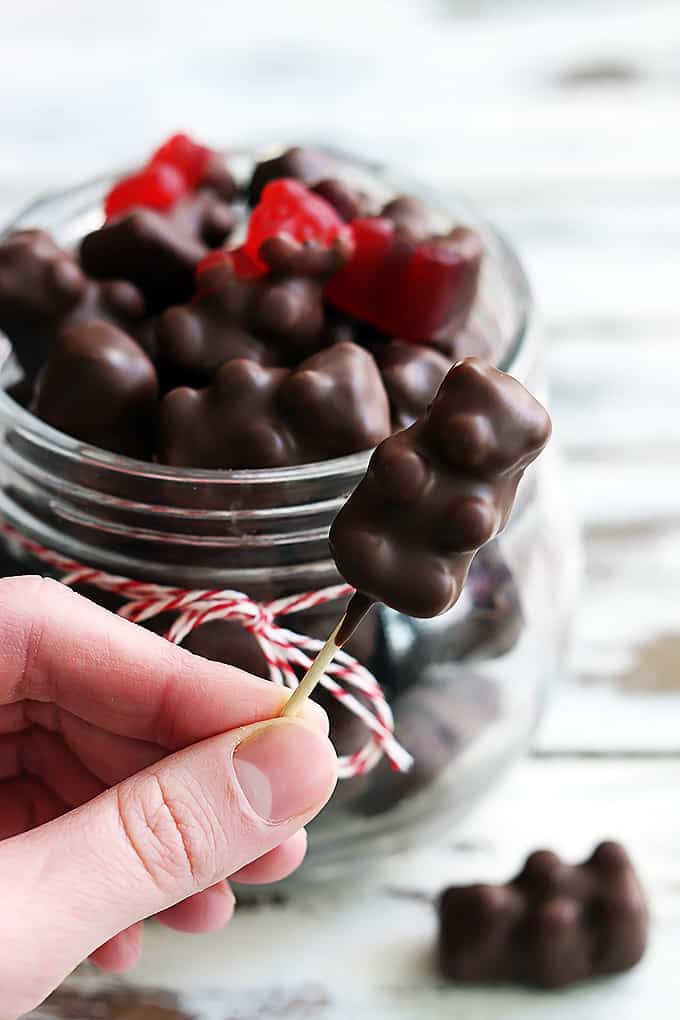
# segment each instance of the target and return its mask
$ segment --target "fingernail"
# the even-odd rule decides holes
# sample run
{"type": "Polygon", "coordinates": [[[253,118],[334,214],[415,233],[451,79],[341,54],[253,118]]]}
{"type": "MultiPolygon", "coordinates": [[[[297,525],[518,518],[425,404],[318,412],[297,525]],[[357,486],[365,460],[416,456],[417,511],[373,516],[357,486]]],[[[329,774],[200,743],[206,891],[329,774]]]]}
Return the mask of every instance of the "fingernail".
{"type": "Polygon", "coordinates": [[[234,753],[234,770],[241,789],[254,812],[262,819],[271,823],[279,823],[322,807],[331,794],[336,780],[337,762],[331,746],[327,739],[315,729],[293,719],[267,723],[239,744],[234,753]]]}
{"type": "MultiPolygon", "coordinates": [[[[329,735],[330,726],[327,713],[321,705],[311,699],[306,700],[299,715],[306,723],[321,731],[325,736],[329,735]]],[[[288,699],[288,698],[282,699],[282,709],[288,699]]],[[[292,695],[292,691],[287,691],[287,695],[292,695]]]]}

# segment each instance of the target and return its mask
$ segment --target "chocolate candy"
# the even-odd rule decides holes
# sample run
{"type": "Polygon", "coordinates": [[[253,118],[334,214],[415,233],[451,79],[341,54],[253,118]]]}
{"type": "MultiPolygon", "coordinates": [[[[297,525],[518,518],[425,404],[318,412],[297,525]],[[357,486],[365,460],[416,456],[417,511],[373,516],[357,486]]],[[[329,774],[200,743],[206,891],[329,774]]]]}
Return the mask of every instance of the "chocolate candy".
{"type": "Polygon", "coordinates": [[[293,370],[265,367],[250,359],[236,359],[223,364],[211,385],[201,391],[181,387],[166,394],[160,406],[160,458],[168,464],[206,468],[245,468],[278,467],[335,457],[370,448],[390,432],[389,405],[375,362],[369,353],[352,343],[340,343],[309,358],[293,370]]]}
{"type": "Polygon", "coordinates": [[[255,167],[248,190],[248,202],[252,207],[258,203],[263,189],[270,181],[281,178],[294,178],[305,184],[314,184],[324,178],[332,177],[336,168],[336,162],[330,155],[319,149],[296,146],[271,159],[259,162],[255,167]]]}
{"type": "Polygon", "coordinates": [[[237,193],[237,187],[222,157],[217,153],[213,153],[203,174],[200,186],[194,191],[179,199],[165,215],[180,233],[195,239],[210,248],[218,248],[225,243],[237,222],[237,212],[232,203],[237,193]]]}
{"type": "Polygon", "coordinates": [[[311,190],[331,204],[344,221],[348,222],[357,217],[370,216],[375,212],[374,203],[368,195],[337,178],[325,178],[313,186],[311,190]]]}
{"type": "Polygon", "coordinates": [[[362,593],[412,617],[432,617],[451,607],[457,601],[475,552],[504,528],[511,511],[517,486],[526,467],[533,461],[550,437],[550,420],[544,408],[515,379],[472,357],[459,362],[448,374],[428,412],[411,427],[386,439],[373,454],[366,475],[336,518],[330,532],[331,549],[341,575],[362,593]]]}
{"type": "Polygon", "coordinates": [[[619,844],[609,842],[601,844],[584,864],[571,868],[548,850],[531,854],[521,874],[505,886],[478,885],[447,888],[439,905],[440,929],[439,952],[443,974],[459,982],[513,982],[545,988],[558,988],[589,977],[629,970],[641,959],[647,944],[648,912],[641,886],[626,852],[619,844]]]}
{"type": "Polygon", "coordinates": [[[80,261],[85,271],[96,279],[118,277],[131,281],[139,287],[152,310],[160,310],[171,304],[187,300],[193,292],[195,267],[208,251],[207,247],[189,231],[180,228],[169,218],[153,210],[140,208],[106,223],[97,230],[85,236],[80,244],[80,261]]]}
{"type": "Polygon", "coordinates": [[[141,294],[134,286],[123,280],[107,280],[99,284],[88,281],[72,255],[58,247],[46,232],[39,230],[21,230],[10,234],[0,245],[0,327],[12,341],[17,357],[28,377],[32,379],[46,357],[55,336],[69,322],[84,318],[102,318],[126,327],[138,324],[145,312],[145,304],[141,294]]]}
{"type": "Polygon", "coordinates": [[[10,337],[14,326],[51,324],[55,319],[62,320],[83,299],[87,286],[87,281],[77,264],[68,253],[59,248],[45,231],[38,230],[21,230],[13,233],[0,244],[0,324],[10,337]]]}
{"type": "Polygon", "coordinates": [[[183,386],[170,390],[161,401],[158,432],[160,461],[171,465],[207,468],[226,468],[247,467],[285,463],[286,451],[276,428],[272,429],[263,417],[264,410],[273,404],[278,385],[286,374],[284,369],[269,369],[248,358],[234,358],[223,365],[209,386],[201,390],[183,386]]]}
{"type": "Polygon", "coordinates": [[[62,988],[51,995],[44,1005],[30,1015],[35,1020],[197,1020],[196,1014],[190,1015],[183,1009],[177,996],[170,992],[132,987],[116,986],[98,990],[94,995],[62,988]]]}
{"type": "Polygon", "coordinates": [[[198,386],[210,382],[220,366],[231,360],[245,358],[267,365],[280,363],[284,353],[268,345],[264,339],[256,336],[251,327],[262,285],[259,280],[243,279],[237,276],[229,262],[222,262],[199,273],[199,290],[190,304],[174,306],[166,310],[159,318],[156,331],[157,352],[160,370],[166,389],[185,383],[198,386]]]}
{"type": "Polygon", "coordinates": [[[154,366],[139,345],[130,337],[112,325],[99,321],[82,321],[69,326],[56,339],[47,362],[38,377],[32,410],[50,425],[84,442],[118,453],[139,458],[148,458],[152,455],[158,384],[154,366]]]}
{"type": "Polygon", "coordinates": [[[152,155],[143,168],[114,183],[104,202],[107,223],[143,208],[162,212],[179,234],[213,248],[224,243],[234,227],[236,216],[231,204],[236,196],[236,184],[227,166],[223,155],[195,142],[185,134],[176,134],[168,139],[152,155]]]}
{"type": "Polygon", "coordinates": [[[404,194],[397,196],[386,204],[380,212],[380,217],[390,220],[394,225],[400,237],[412,244],[418,244],[431,236],[431,216],[427,206],[422,200],[414,196],[404,194]]]}
{"type": "Polygon", "coordinates": [[[282,236],[266,241],[260,251],[270,269],[266,275],[249,278],[238,276],[229,260],[212,265],[199,273],[197,294],[193,304],[167,310],[160,318],[157,333],[158,353],[166,374],[198,383],[209,381],[221,364],[231,359],[245,357],[267,364],[279,365],[298,361],[319,348],[324,342],[323,286],[328,276],[346,260],[349,250],[348,240],[341,236],[331,248],[301,244],[282,236]]]}
{"type": "Polygon", "coordinates": [[[453,363],[465,357],[474,356],[493,362],[496,356],[503,352],[503,336],[497,318],[481,309],[475,309],[475,314],[468,319],[461,330],[451,330],[432,341],[433,346],[453,363]]]}
{"type": "Polygon", "coordinates": [[[488,660],[504,656],[514,648],[524,631],[525,621],[517,579],[502,556],[498,542],[494,540],[482,548],[475,556],[465,583],[465,601],[463,611],[447,617],[445,626],[428,628],[418,632],[402,668],[404,674],[417,674],[425,670],[436,669],[467,660],[488,660]]]}
{"type": "Polygon", "coordinates": [[[226,243],[237,222],[237,215],[233,206],[227,202],[212,188],[202,188],[181,198],[166,214],[166,218],[182,233],[194,238],[209,248],[216,248],[226,243]]]}
{"type": "Polygon", "coordinates": [[[425,412],[452,365],[451,361],[434,348],[403,341],[395,340],[376,347],[375,354],[390,401],[394,429],[406,428],[425,412]]]}
{"type": "Polygon", "coordinates": [[[442,774],[499,714],[499,696],[496,687],[484,676],[467,667],[448,668],[445,675],[430,677],[414,670],[409,689],[391,700],[395,721],[395,734],[400,743],[413,755],[413,767],[406,772],[396,773],[385,759],[369,775],[365,790],[352,806],[353,813],[368,816],[379,815],[398,807],[401,802],[433,786],[442,774]]]}
{"type": "Polygon", "coordinates": [[[336,343],[343,342],[360,342],[361,325],[330,306],[325,306],[324,311],[324,322],[321,339],[321,347],[330,346],[336,343]]]}
{"type": "Polygon", "coordinates": [[[323,299],[323,289],[327,280],[345,264],[351,252],[351,243],[347,235],[342,234],[328,247],[299,243],[282,236],[267,240],[260,249],[260,257],[264,259],[269,269],[253,318],[255,328],[271,338],[287,352],[287,360],[295,360],[318,349],[325,318],[323,299]]]}
{"type": "Polygon", "coordinates": [[[470,599],[470,609],[463,619],[452,626],[448,637],[442,633],[442,641],[435,640],[430,643],[430,656],[446,656],[446,661],[465,658],[492,659],[505,655],[513,649],[524,631],[525,619],[517,579],[500,553],[497,542],[491,542],[476,555],[465,587],[470,599]]]}
{"type": "Polygon", "coordinates": [[[199,183],[199,189],[207,189],[211,191],[225,203],[232,203],[237,197],[237,186],[224,155],[218,152],[213,151],[211,158],[208,162],[199,183]]]}

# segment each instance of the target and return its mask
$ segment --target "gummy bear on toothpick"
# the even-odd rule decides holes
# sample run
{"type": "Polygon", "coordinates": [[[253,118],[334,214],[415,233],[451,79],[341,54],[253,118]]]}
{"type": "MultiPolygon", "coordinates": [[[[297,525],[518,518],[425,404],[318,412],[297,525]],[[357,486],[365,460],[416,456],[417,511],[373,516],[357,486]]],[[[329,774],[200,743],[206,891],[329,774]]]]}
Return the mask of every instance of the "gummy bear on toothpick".
{"type": "Polygon", "coordinates": [[[450,608],[458,598],[475,552],[499,533],[507,522],[522,474],[550,438],[550,419],[541,404],[515,379],[475,358],[463,359],[449,371],[428,411],[409,428],[387,438],[374,452],[366,475],[336,518],[330,532],[331,548],[340,573],[357,590],[409,616],[432,617],[450,608]]]}
{"type": "Polygon", "coordinates": [[[547,443],[551,430],[550,418],[540,403],[514,378],[473,357],[457,363],[448,373],[428,411],[409,428],[388,437],[375,449],[366,474],[334,520],[330,534],[331,550],[340,574],[357,590],[345,614],[286,707],[287,715],[296,712],[335,654],[375,601],[413,617],[433,617],[451,608],[459,597],[474,554],[504,528],[510,516],[518,485],[525,470],[547,443]]]}

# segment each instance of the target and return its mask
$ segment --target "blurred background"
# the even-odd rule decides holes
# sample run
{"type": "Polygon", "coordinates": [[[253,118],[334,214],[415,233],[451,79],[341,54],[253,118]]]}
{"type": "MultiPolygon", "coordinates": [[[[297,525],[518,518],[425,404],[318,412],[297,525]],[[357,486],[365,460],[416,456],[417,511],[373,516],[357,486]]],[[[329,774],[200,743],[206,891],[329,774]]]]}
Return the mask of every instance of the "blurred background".
{"type": "Polygon", "coordinates": [[[653,740],[678,747],[676,716],[668,710],[669,691],[678,684],[677,592],[680,575],[680,482],[676,471],[680,449],[680,415],[676,414],[680,323],[680,6],[676,0],[299,0],[248,3],[121,0],[112,5],[73,0],[28,0],[20,4],[2,1],[0,219],[40,192],[143,157],[166,134],[183,129],[216,146],[268,140],[322,140],[385,159],[441,188],[465,191],[513,238],[529,269],[548,337],[548,365],[558,437],[569,459],[569,493],[584,523],[588,572],[575,656],[575,675],[588,684],[592,710],[584,714],[579,690],[562,691],[563,710],[548,722],[549,742],[606,740],[613,748],[653,740]],[[628,692],[602,727],[613,681],[628,692]],[[649,727],[640,727],[639,708],[651,712],[649,727]]]}
{"type": "MultiPolygon", "coordinates": [[[[680,902],[673,864],[680,850],[670,797],[680,778],[680,471],[680,130],[680,2],[674,0],[266,0],[250,3],[119,0],[113,5],[73,0],[0,0],[2,31],[0,37],[0,219],[39,193],[142,158],[167,134],[181,129],[214,146],[263,141],[324,141],[386,160],[443,189],[464,191],[513,239],[528,267],[547,336],[546,358],[557,437],[567,458],[564,499],[574,505],[582,523],[586,566],[570,681],[563,686],[536,741],[532,773],[524,771],[516,795],[551,800],[554,761],[577,763],[561,773],[565,800],[591,799],[589,818],[632,790],[640,815],[627,821],[631,831],[645,830],[647,871],[663,890],[667,935],[680,932],[680,902]],[[581,763],[605,758],[607,771],[581,771],[581,763]]],[[[510,843],[528,849],[500,795],[474,831],[491,832],[498,818],[510,843]]],[[[618,1004],[610,1014],[590,1007],[569,1017],[639,1017],[618,1004]]],[[[561,849],[580,848],[593,833],[575,837],[564,830],[561,849]]],[[[624,802],[610,814],[623,828],[630,813],[624,802]]],[[[657,976],[670,972],[671,943],[657,976]]],[[[677,1000],[654,1020],[676,1015],[677,1000]]],[[[502,1016],[544,1016],[540,1010],[502,1016]]]]}

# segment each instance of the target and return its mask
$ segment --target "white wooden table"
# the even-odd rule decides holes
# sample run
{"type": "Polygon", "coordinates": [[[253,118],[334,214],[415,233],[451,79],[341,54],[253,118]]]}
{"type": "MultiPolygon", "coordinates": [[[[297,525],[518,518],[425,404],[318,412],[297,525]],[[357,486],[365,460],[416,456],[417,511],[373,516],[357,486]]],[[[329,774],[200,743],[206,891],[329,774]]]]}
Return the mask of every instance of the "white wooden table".
{"type": "MultiPolygon", "coordinates": [[[[318,136],[391,159],[441,186],[467,190],[517,242],[530,268],[546,322],[554,417],[569,463],[565,498],[573,500],[583,521],[587,570],[570,680],[560,690],[531,754],[443,846],[391,862],[363,891],[325,889],[286,904],[243,910],[224,934],[194,940],[154,928],[133,984],[177,990],[199,1020],[402,1018],[486,1020],[677,1020],[680,1000],[680,623],[680,416],[677,412],[680,374],[680,77],[677,70],[680,18],[677,0],[503,0],[344,0],[343,4],[266,0],[250,5],[120,0],[115,6],[32,0],[4,6],[0,51],[2,147],[0,215],[43,188],[75,180],[144,151],[167,131],[183,126],[216,141],[318,136]],[[629,844],[650,890],[654,920],[652,944],[644,963],[630,975],[551,995],[519,991],[443,988],[431,963],[435,924],[430,898],[448,879],[505,879],[529,850],[547,843],[574,860],[610,834],[629,844]]],[[[103,982],[86,969],[73,979],[73,987],[97,990],[103,982]]]]}

